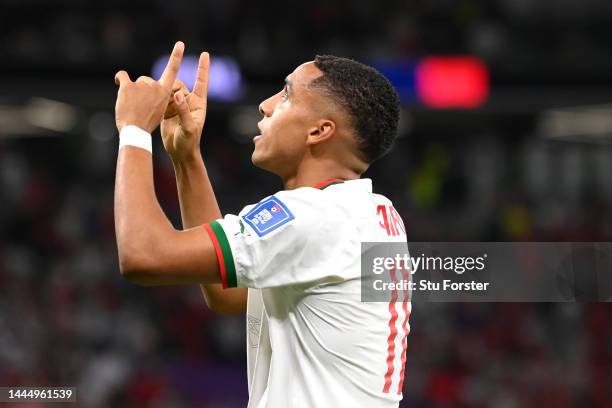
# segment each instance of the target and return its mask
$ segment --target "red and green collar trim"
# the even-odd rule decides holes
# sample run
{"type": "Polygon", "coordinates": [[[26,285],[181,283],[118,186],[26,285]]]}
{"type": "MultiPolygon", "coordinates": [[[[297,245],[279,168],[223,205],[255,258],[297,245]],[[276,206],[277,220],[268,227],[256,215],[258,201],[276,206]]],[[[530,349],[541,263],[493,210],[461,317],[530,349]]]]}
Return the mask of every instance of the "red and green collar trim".
{"type": "Polygon", "coordinates": [[[321,182],[314,186],[314,188],[322,190],[330,186],[335,184],[339,184],[344,183],[344,180],[336,178],[334,178],[321,182]]]}

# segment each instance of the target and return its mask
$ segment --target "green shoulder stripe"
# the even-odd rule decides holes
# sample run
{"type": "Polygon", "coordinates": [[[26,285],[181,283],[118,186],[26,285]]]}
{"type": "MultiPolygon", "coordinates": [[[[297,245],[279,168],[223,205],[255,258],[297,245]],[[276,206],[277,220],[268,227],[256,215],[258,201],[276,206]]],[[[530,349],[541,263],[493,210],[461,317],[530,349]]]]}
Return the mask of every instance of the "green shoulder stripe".
{"type": "Polygon", "coordinates": [[[225,233],[223,229],[220,224],[216,221],[210,223],[211,228],[217,238],[223,256],[223,260],[226,268],[227,284],[228,287],[237,287],[237,283],[236,270],[233,256],[231,248],[229,242],[225,233]]]}

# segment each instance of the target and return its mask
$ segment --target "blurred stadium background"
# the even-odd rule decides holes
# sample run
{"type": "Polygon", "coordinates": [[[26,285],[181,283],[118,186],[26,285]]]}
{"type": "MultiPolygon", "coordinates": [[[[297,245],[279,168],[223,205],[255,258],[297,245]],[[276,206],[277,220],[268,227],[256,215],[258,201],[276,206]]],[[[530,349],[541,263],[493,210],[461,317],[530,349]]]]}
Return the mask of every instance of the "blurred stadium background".
{"type": "MultiPolygon", "coordinates": [[[[198,287],[140,288],[119,278],[113,228],[112,199],[117,139],[113,113],[115,92],[113,74],[123,68],[133,76],[150,75],[176,39],[186,41],[188,54],[209,49],[214,61],[210,100],[202,150],[223,212],[235,212],[282,187],[278,179],[252,167],[250,157],[259,101],[281,88],[283,79],[295,66],[321,52],[351,57],[377,66],[393,80],[403,98],[401,135],[394,152],[369,170],[376,190],[390,197],[404,218],[411,241],[612,241],[612,4],[594,0],[524,0],[306,1],[298,2],[184,1],[81,2],[72,0],[1,0],[0,9],[0,385],[65,385],[78,387],[79,407],[244,407],[247,400],[243,318],[219,317],[205,309],[198,287]]],[[[526,304],[417,304],[411,318],[403,407],[612,407],[612,305],[608,303],[526,304]]],[[[176,226],[181,225],[172,168],[157,138],[155,164],[157,195],[176,226]]]]}

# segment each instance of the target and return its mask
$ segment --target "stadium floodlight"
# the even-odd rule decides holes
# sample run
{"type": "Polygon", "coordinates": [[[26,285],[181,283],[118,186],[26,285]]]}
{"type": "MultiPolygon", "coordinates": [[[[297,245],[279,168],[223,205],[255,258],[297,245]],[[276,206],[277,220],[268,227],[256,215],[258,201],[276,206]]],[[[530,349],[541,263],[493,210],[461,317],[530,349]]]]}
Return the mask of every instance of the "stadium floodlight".
{"type": "Polygon", "coordinates": [[[455,56],[451,57],[431,56],[420,61],[416,70],[416,90],[420,101],[430,108],[441,109],[474,109],[483,105],[486,101],[490,92],[489,73],[486,64],[478,58],[470,56],[455,56]]]}
{"type": "Polygon", "coordinates": [[[78,122],[78,112],[72,105],[65,103],[41,97],[32,97],[24,107],[23,113],[24,117],[28,124],[40,128],[62,133],[67,132],[75,128],[78,122]]]}
{"type": "Polygon", "coordinates": [[[548,139],[579,142],[609,143],[612,136],[612,105],[606,104],[604,105],[599,105],[568,107],[561,109],[553,109],[547,110],[541,113],[538,119],[538,125],[539,133],[548,139]]]}
{"type": "Polygon", "coordinates": [[[490,94],[490,76],[488,68],[485,62],[477,57],[467,55],[465,56],[429,56],[424,58],[412,60],[383,60],[374,62],[373,66],[386,76],[396,89],[403,102],[408,104],[419,103],[430,109],[476,109],[485,104],[490,94]]]}

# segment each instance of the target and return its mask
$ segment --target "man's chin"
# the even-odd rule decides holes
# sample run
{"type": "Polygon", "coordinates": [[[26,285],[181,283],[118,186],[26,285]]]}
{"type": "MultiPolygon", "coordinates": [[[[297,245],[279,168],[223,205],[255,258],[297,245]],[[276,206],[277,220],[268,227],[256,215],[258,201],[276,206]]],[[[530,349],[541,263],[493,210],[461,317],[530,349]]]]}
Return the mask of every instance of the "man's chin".
{"type": "Polygon", "coordinates": [[[256,167],[276,175],[280,175],[277,169],[275,169],[271,160],[267,160],[263,157],[259,155],[254,152],[251,157],[252,164],[256,167]]]}
{"type": "Polygon", "coordinates": [[[268,170],[267,166],[266,165],[266,161],[262,156],[256,152],[258,151],[254,151],[251,157],[252,164],[255,166],[264,170],[268,170]]]}

